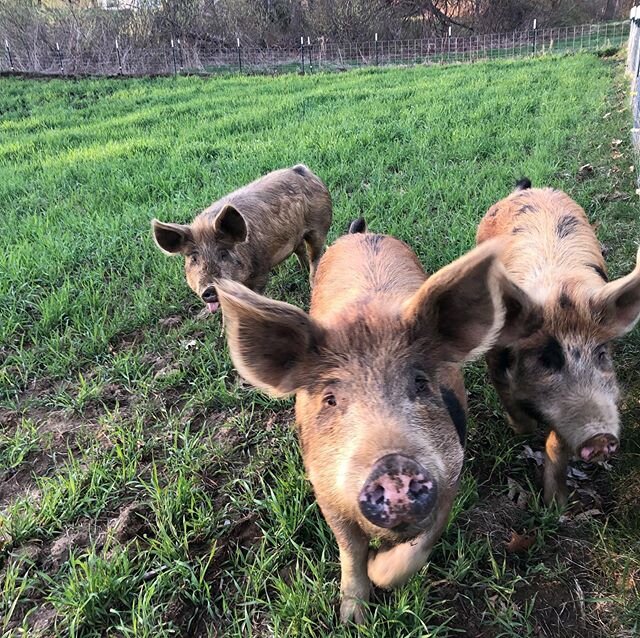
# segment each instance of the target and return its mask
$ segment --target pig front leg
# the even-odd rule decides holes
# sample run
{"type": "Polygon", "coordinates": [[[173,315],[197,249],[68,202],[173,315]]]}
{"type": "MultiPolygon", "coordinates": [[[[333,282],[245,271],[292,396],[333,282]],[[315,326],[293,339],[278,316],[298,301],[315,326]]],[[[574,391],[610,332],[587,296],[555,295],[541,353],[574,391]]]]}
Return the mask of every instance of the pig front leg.
{"type": "Polygon", "coordinates": [[[340,619],[343,623],[354,622],[359,625],[364,622],[365,607],[370,595],[371,585],[367,572],[367,563],[369,540],[356,525],[341,522],[337,523],[328,520],[335,535],[339,547],[341,570],[341,596],[340,619]]]}
{"type": "Polygon", "coordinates": [[[368,577],[376,586],[386,589],[391,589],[404,584],[418,571],[425,565],[433,545],[433,534],[426,532],[412,540],[389,548],[371,552],[368,562],[368,577]]]}
{"type": "Polygon", "coordinates": [[[567,505],[568,499],[568,490],[566,480],[566,474],[570,455],[570,451],[564,440],[552,429],[547,438],[545,445],[544,486],[544,501],[547,506],[550,506],[554,500],[559,506],[563,507],[567,505]]]}

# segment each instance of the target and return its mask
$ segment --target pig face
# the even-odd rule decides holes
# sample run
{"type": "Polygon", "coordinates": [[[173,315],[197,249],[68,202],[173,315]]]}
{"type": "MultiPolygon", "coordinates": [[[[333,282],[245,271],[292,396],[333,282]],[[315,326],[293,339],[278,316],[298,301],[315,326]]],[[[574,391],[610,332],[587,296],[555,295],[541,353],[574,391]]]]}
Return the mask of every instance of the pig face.
{"type": "Polygon", "coordinates": [[[219,307],[218,296],[213,282],[220,277],[236,281],[252,286],[253,265],[250,252],[246,244],[247,234],[247,226],[243,217],[231,204],[227,204],[217,213],[204,213],[198,216],[191,225],[164,223],[154,219],[152,225],[154,238],[159,248],[164,252],[171,255],[182,254],[185,258],[185,272],[188,285],[203,301],[211,312],[217,311],[219,307]]]}
{"type": "Polygon", "coordinates": [[[305,465],[321,505],[329,504],[358,525],[367,535],[395,542],[412,537],[433,524],[438,515],[451,506],[462,465],[465,422],[465,411],[453,390],[440,379],[443,362],[428,354],[430,344],[413,342],[406,325],[400,320],[379,325],[375,334],[357,319],[339,334],[326,334],[320,356],[309,368],[313,381],[298,391],[296,409],[299,433],[305,465]]]}
{"type": "Polygon", "coordinates": [[[513,421],[528,429],[539,423],[554,428],[567,443],[571,452],[585,461],[602,460],[617,450],[620,429],[617,405],[619,392],[610,352],[610,341],[632,329],[640,314],[640,265],[633,273],[621,279],[607,284],[595,292],[583,285],[563,286],[557,298],[546,300],[543,327],[537,333],[509,348],[498,350],[489,357],[499,390],[513,421]]]}

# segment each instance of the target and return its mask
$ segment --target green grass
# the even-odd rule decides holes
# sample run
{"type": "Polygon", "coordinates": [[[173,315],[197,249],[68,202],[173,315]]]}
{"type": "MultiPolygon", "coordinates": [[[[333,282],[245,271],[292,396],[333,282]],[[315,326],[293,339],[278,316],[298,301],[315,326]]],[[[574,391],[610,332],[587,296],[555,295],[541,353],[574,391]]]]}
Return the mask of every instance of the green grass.
{"type": "MultiPolygon", "coordinates": [[[[443,266],[473,245],[476,224],[488,206],[506,194],[520,176],[567,190],[586,209],[608,249],[612,276],[631,270],[640,230],[627,137],[629,119],[619,61],[583,55],[435,68],[357,71],[340,75],[63,81],[0,80],[0,597],[0,634],[39,636],[355,636],[337,623],[339,570],[336,545],[306,482],[295,438],[291,401],[274,401],[239,384],[224,343],[219,318],[197,319],[200,304],[185,284],[180,262],[161,255],[150,240],[150,218],[185,222],[214,199],[274,168],[304,161],[325,180],[334,198],[333,242],[352,219],[364,213],[371,228],[409,241],[429,271],[443,266]],[[579,166],[588,163],[595,169],[587,179],[578,179],[579,166]]],[[[541,506],[539,471],[520,455],[525,441],[509,433],[481,363],[467,369],[471,414],[467,459],[461,489],[449,525],[427,568],[398,592],[377,592],[363,636],[631,636],[640,629],[640,508],[640,382],[640,338],[637,330],[617,348],[618,373],[624,386],[622,456],[609,471],[597,468],[580,488],[596,503],[562,518],[541,506]],[[523,555],[504,550],[512,531],[535,533],[535,544],[523,555]],[[516,508],[507,494],[514,481],[530,496],[525,509],[516,508]]],[[[275,272],[267,293],[305,307],[309,300],[306,279],[292,258],[275,272]]]]}

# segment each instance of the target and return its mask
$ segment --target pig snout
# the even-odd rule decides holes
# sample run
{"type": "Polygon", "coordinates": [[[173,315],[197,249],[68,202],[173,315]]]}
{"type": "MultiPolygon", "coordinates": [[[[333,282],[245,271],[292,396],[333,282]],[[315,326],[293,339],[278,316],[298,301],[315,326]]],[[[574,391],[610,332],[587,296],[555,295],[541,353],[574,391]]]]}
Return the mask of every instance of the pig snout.
{"type": "Polygon", "coordinates": [[[619,441],[617,437],[608,433],[601,433],[592,437],[582,444],[579,450],[579,456],[583,461],[592,462],[590,461],[606,460],[618,450],[619,441]]]}
{"type": "Polygon", "coordinates": [[[219,304],[217,292],[214,286],[208,286],[203,292],[201,296],[202,300],[204,301],[209,311],[213,313],[217,311],[219,307],[219,304]]]}
{"type": "Polygon", "coordinates": [[[376,526],[390,529],[401,525],[421,522],[431,511],[437,501],[437,483],[428,470],[411,458],[398,454],[390,454],[381,458],[376,462],[359,495],[359,507],[365,518],[376,526]]]}

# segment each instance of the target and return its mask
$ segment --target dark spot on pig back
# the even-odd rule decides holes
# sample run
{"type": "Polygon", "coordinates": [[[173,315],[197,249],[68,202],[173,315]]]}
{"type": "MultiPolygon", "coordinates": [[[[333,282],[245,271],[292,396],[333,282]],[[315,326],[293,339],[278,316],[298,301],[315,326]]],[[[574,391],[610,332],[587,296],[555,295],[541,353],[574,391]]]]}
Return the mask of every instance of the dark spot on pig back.
{"type": "Polygon", "coordinates": [[[538,212],[537,211],[537,210],[534,206],[526,204],[521,206],[518,210],[516,214],[520,215],[538,212]]]}
{"type": "Polygon", "coordinates": [[[559,239],[563,239],[573,233],[576,229],[580,222],[575,216],[571,215],[565,215],[559,219],[556,229],[556,233],[559,239]]]}
{"type": "Polygon", "coordinates": [[[440,388],[441,395],[445,406],[453,422],[461,444],[464,448],[466,437],[466,414],[460,402],[452,389],[442,385],[440,388]]]}
{"type": "Polygon", "coordinates": [[[523,232],[523,228],[521,227],[514,227],[512,230],[512,234],[514,235],[519,234],[523,232]]]}
{"type": "Polygon", "coordinates": [[[371,252],[375,255],[379,254],[384,237],[383,235],[371,234],[365,235],[365,241],[371,250],[371,252]]]}
{"type": "Polygon", "coordinates": [[[575,309],[575,305],[572,299],[564,292],[561,292],[559,299],[559,304],[561,309],[566,310],[570,310],[575,309]]]}
{"type": "Polygon", "coordinates": [[[609,281],[607,274],[603,268],[596,264],[590,263],[586,265],[593,269],[600,277],[604,282],[608,283],[609,281]]]}

